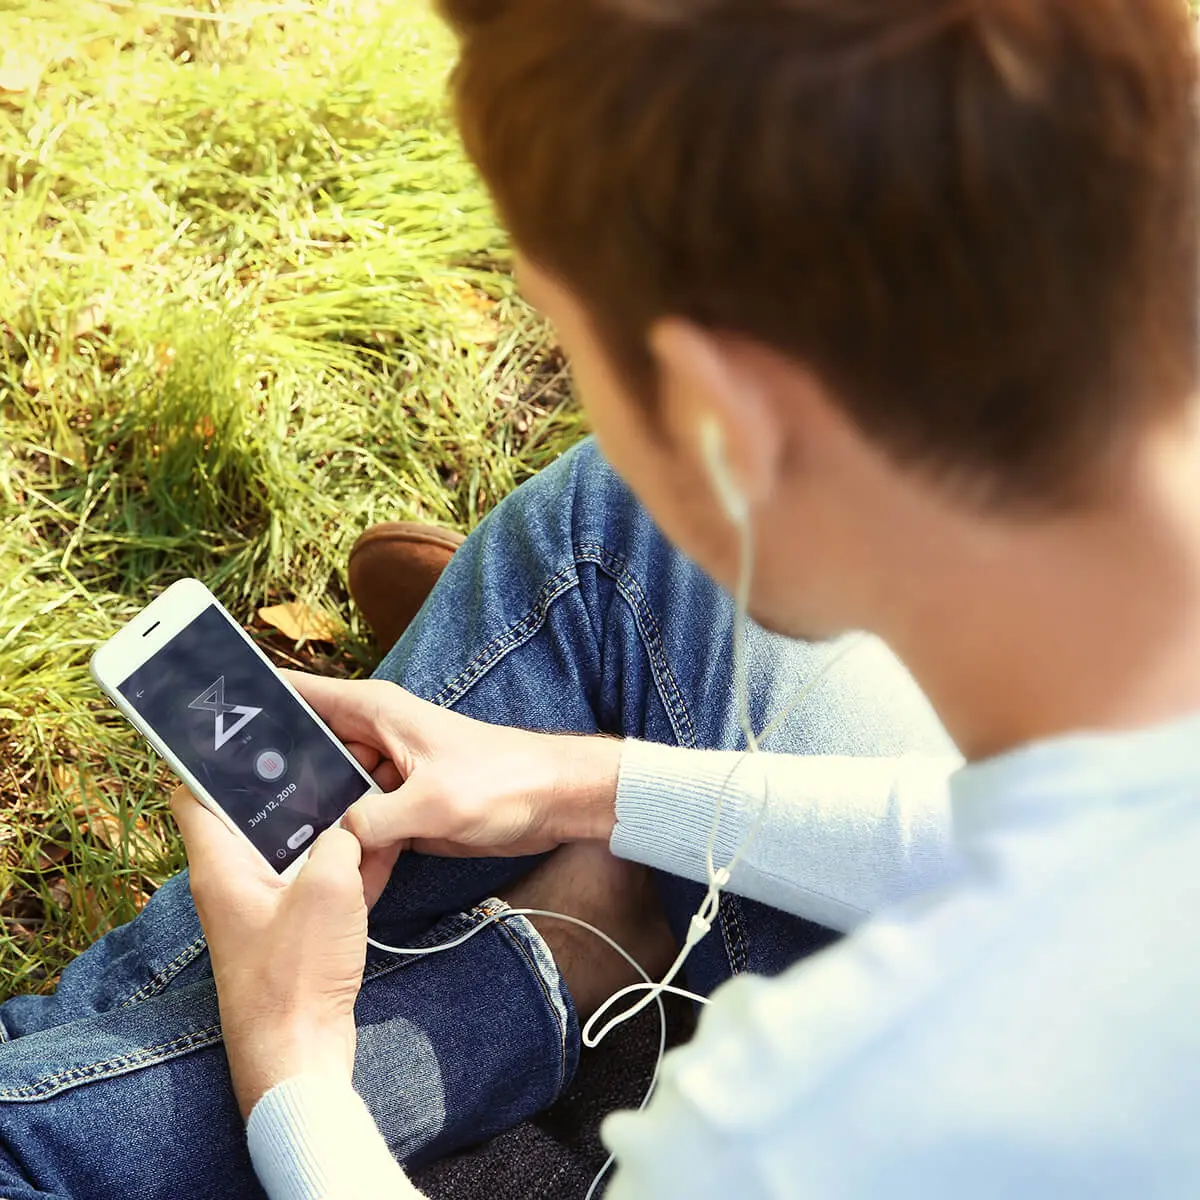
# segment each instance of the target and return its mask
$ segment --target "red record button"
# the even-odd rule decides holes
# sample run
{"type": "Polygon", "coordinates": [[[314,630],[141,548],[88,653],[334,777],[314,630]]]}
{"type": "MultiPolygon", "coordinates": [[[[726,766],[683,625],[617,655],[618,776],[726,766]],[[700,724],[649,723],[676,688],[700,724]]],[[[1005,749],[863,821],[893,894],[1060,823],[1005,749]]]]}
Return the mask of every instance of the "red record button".
{"type": "Polygon", "coordinates": [[[259,753],[255,761],[254,768],[257,775],[265,781],[274,781],[284,774],[287,764],[285,756],[275,749],[266,749],[259,753]]]}

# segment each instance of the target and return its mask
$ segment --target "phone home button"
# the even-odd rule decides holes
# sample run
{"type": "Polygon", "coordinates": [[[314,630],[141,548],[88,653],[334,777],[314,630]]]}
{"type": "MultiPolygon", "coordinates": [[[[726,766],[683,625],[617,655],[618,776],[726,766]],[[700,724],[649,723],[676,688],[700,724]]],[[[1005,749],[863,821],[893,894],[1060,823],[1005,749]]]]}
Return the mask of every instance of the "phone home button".
{"type": "Polygon", "coordinates": [[[314,830],[312,824],[305,824],[296,831],[288,838],[287,843],[288,847],[293,850],[297,849],[312,837],[314,830]]]}

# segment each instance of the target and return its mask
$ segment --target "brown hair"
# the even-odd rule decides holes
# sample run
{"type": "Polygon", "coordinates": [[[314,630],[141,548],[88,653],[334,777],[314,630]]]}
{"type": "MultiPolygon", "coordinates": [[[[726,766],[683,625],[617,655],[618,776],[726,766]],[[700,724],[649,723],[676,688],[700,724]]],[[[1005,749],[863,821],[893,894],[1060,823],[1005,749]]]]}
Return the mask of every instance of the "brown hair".
{"type": "Polygon", "coordinates": [[[1197,384],[1197,178],[1196,51],[1184,0],[442,0],[463,42],[455,86],[461,131],[520,249],[575,290],[631,388],[649,399],[655,386],[646,335],[653,320],[669,314],[760,341],[813,369],[861,428],[901,461],[986,483],[992,496],[1009,504],[1062,504],[1078,498],[1098,458],[1132,425],[1178,410],[1197,384]]]}

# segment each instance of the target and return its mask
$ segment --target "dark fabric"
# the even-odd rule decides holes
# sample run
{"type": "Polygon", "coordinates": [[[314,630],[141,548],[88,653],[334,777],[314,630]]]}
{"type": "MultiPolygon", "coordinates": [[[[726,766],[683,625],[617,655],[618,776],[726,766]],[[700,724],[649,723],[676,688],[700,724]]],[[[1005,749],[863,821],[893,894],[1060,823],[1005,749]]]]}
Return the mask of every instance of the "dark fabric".
{"type": "MultiPolygon", "coordinates": [[[[653,1074],[658,1049],[659,1023],[657,1008],[653,1005],[635,1019],[613,1031],[598,1048],[583,1051],[573,1085],[551,1108],[480,1146],[440,1160],[411,1173],[414,1183],[432,1200],[582,1200],[607,1156],[599,1139],[599,1122],[611,1111],[639,1106],[653,1074]]],[[[667,996],[668,1047],[690,1039],[696,1023],[688,1002],[667,996]]]]}

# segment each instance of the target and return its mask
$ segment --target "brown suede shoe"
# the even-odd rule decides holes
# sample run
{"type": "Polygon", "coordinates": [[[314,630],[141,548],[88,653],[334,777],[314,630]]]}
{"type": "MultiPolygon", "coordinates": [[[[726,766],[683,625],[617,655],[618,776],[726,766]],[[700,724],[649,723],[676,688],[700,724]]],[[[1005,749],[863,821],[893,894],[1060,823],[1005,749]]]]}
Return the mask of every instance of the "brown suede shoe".
{"type": "Polygon", "coordinates": [[[348,568],[348,585],[352,597],[385,651],[392,647],[417,613],[455,551],[465,539],[459,532],[437,526],[407,522],[388,522],[371,527],[360,536],[351,551],[348,568]]]}

